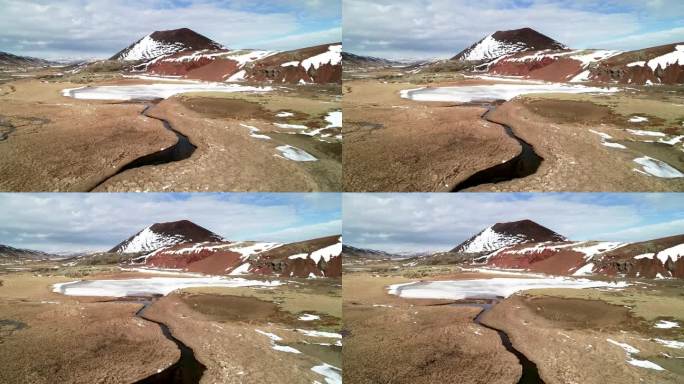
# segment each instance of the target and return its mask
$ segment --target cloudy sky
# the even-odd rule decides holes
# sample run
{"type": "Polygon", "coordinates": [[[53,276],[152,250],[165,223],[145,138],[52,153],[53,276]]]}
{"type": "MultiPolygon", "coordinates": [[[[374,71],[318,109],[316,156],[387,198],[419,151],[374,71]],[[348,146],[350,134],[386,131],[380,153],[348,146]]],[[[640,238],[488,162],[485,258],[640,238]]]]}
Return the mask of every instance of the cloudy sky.
{"type": "Polygon", "coordinates": [[[394,252],[433,251],[448,250],[485,228],[498,222],[503,222],[530,219],[574,240],[607,240],[633,242],[684,233],[684,194],[671,193],[659,194],[642,193],[624,194],[586,193],[555,193],[533,194],[506,193],[408,194],[348,194],[343,196],[343,235],[345,243],[355,246],[394,252]]]}
{"type": "Polygon", "coordinates": [[[59,0],[0,0],[0,51],[51,59],[68,57],[87,58],[107,58],[153,31],[187,27],[231,48],[258,48],[284,50],[341,41],[341,0],[59,0]]]}
{"type": "Polygon", "coordinates": [[[684,41],[684,1],[676,0],[476,0],[343,0],[344,50],[355,53],[390,58],[411,58],[450,57],[484,37],[496,31],[530,27],[574,48],[599,48],[629,50],[670,43],[684,41]]]}
{"type": "Polygon", "coordinates": [[[230,240],[256,240],[286,242],[303,240],[341,233],[340,195],[328,193],[282,194],[263,193],[187,194],[154,194],[116,193],[94,194],[22,193],[18,194],[0,194],[0,244],[52,252],[61,252],[108,249],[155,222],[165,222],[186,219],[217,233],[230,240]]]}

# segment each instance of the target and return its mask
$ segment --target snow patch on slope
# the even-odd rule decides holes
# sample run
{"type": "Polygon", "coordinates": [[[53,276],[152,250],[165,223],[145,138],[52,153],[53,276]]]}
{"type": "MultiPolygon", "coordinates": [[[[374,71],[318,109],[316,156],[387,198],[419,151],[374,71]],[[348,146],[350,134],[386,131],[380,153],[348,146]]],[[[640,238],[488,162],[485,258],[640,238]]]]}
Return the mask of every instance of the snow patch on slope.
{"type": "Polygon", "coordinates": [[[474,61],[494,59],[504,55],[506,55],[522,51],[528,48],[526,44],[521,42],[513,43],[508,43],[497,40],[491,35],[489,35],[479,42],[476,46],[471,49],[464,55],[463,60],[467,60],[474,61]]]}
{"type": "Polygon", "coordinates": [[[151,35],[147,35],[132,47],[123,55],[121,59],[127,61],[147,60],[166,55],[172,54],[185,49],[184,44],[178,42],[174,43],[166,43],[160,42],[152,38],[151,35]]]}
{"type": "Polygon", "coordinates": [[[177,244],[186,241],[185,237],[180,235],[165,235],[154,232],[151,227],[147,227],[125,243],[120,252],[125,253],[133,253],[153,251],[163,247],[177,244]]]}
{"type": "Polygon", "coordinates": [[[317,70],[323,64],[337,65],[341,63],[342,57],[341,53],[342,49],[342,45],[331,45],[328,47],[328,51],[311,57],[301,61],[301,65],[304,69],[308,70],[312,67],[317,70]]]}
{"type": "Polygon", "coordinates": [[[468,243],[461,251],[465,253],[476,253],[492,251],[511,245],[517,244],[525,241],[527,238],[521,235],[508,235],[499,233],[492,229],[492,227],[488,227],[468,243]]]}

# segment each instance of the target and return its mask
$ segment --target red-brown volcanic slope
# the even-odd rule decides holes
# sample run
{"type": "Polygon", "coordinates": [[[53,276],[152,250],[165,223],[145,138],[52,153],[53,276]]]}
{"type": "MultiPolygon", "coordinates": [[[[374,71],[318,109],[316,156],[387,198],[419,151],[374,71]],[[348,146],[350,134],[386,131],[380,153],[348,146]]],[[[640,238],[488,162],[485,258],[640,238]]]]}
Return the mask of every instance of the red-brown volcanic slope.
{"type": "Polygon", "coordinates": [[[522,76],[533,79],[558,82],[568,81],[582,72],[588,70],[587,80],[602,82],[616,82],[622,84],[645,84],[649,82],[655,84],[684,84],[684,66],[677,63],[670,64],[664,68],[659,66],[654,69],[647,65],[634,65],[634,63],[644,62],[675,51],[677,46],[683,46],[683,42],[621,53],[603,60],[595,60],[586,67],[582,67],[582,62],[571,58],[572,54],[568,55],[558,55],[571,52],[570,50],[552,51],[523,52],[511,55],[492,63],[489,68],[489,73],[498,75],[511,76],[522,76]],[[518,59],[538,53],[538,58],[522,60],[518,59]]]}
{"type": "Polygon", "coordinates": [[[288,244],[268,251],[261,254],[259,260],[253,264],[254,271],[264,274],[274,274],[282,276],[289,276],[306,277],[311,274],[322,277],[341,277],[341,254],[331,257],[329,261],[321,259],[317,264],[310,258],[305,259],[301,258],[289,259],[288,257],[294,255],[308,253],[339,243],[339,235],[338,235],[288,244]]]}
{"type": "Polygon", "coordinates": [[[492,253],[488,258],[486,265],[501,268],[523,269],[531,271],[556,275],[570,275],[588,263],[593,263],[592,273],[601,275],[614,276],[619,274],[629,277],[654,278],[658,276],[684,278],[684,257],[679,257],[675,262],[669,257],[664,263],[657,257],[659,252],[684,243],[684,234],[641,242],[628,244],[590,257],[581,252],[572,249],[576,247],[583,247],[589,245],[581,242],[528,243],[511,246],[492,253]],[[649,257],[634,258],[646,254],[654,254],[649,257]]]}
{"type": "Polygon", "coordinates": [[[145,256],[140,257],[135,260],[150,268],[178,269],[190,272],[196,272],[213,275],[219,275],[228,274],[245,263],[250,265],[246,270],[240,269],[245,274],[274,275],[286,277],[341,277],[341,255],[332,256],[327,262],[322,257],[317,264],[308,257],[310,253],[339,243],[339,235],[277,246],[269,250],[255,249],[253,253],[244,256],[236,250],[249,245],[226,242],[183,243],[162,248],[145,256]],[[294,255],[303,255],[307,257],[290,258],[294,255]]]}
{"type": "Polygon", "coordinates": [[[569,275],[581,266],[585,264],[584,254],[580,252],[574,251],[570,248],[553,249],[547,246],[555,245],[574,244],[571,242],[565,242],[561,243],[543,243],[546,247],[541,247],[532,252],[520,253],[515,252],[542,244],[538,243],[531,244],[529,243],[509,247],[489,258],[487,265],[501,268],[524,269],[536,272],[558,275],[569,275]]]}
{"type": "Polygon", "coordinates": [[[672,64],[664,68],[659,66],[654,70],[650,67],[646,65],[641,66],[635,65],[631,66],[627,66],[628,64],[641,61],[646,61],[675,51],[677,45],[684,45],[684,43],[676,43],[627,52],[610,58],[600,63],[596,69],[592,71],[592,79],[600,81],[616,81],[622,84],[645,84],[648,80],[655,84],[659,83],[666,84],[680,84],[684,83],[684,65],[678,64],[672,64]]]}
{"type": "Polygon", "coordinates": [[[302,61],[311,57],[327,52],[330,46],[338,44],[326,44],[278,53],[248,62],[241,67],[238,61],[231,59],[229,55],[216,55],[222,53],[230,54],[229,50],[199,51],[190,52],[185,51],[149,62],[146,66],[147,73],[162,76],[179,76],[206,81],[225,81],[237,73],[244,70],[244,79],[261,82],[289,83],[294,84],[302,82],[319,84],[334,83],[341,84],[342,67],[341,62],[337,64],[325,63],[320,65],[317,69],[312,66],[305,69],[301,64],[284,66],[282,64],[302,61]],[[196,55],[191,59],[177,60],[192,54],[196,55]]]}
{"type": "Polygon", "coordinates": [[[628,245],[607,253],[596,266],[597,273],[613,276],[619,273],[624,274],[630,277],[635,277],[654,278],[659,273],[665,277],[670,277],[684,278],[684,257],[679,257],[675,263],[670,257],[664,264],[657,257],[634,259],[634,256],[650,253],[656,253],[665,249],[684,243],[684,235],[674,236],[636,243],[628,245]]]}

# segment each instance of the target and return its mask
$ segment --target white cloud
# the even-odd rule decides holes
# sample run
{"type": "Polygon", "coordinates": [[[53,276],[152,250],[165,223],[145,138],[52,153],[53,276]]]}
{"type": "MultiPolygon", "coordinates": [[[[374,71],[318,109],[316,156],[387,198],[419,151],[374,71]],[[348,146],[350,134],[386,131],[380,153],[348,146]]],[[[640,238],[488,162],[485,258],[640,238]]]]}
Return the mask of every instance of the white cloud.
{"type": "Polygon", "coordinates": [[[397,252],[404,251],[426,251],[447,250],[494,223],[530,219],[574,240],[625,240],[636,241],[673,234],[668,228],[675,230],[679,221],[656,216],[666,212],[675,212],[684,217],[684,211],[674,205],[684,206],[684,196],[664,195],[637,194],[632,196],[604,194],[524,194],[522,199],[511,194],[468,193],[464,194],[346,194],[343,198],[343,234],[346,242],[352,245],[397,252]],[[652,225],[648,220],[664,222],[661,226],[655,225],[640,233],[639,228],[652,225]]]}
{"type": "MultiPolygon", "coordinates": [[[[606,1],[601,3],[586,1],[572,2],[557,0],[534,0],[524,7],[510,0],[483,0],[475,2],[464,0],[409,0],[398,2],[387,0],[345,0],[343,4],[345,50],[358,53],[392,58],[413,57],[451,57],[464,48],[495,31],[530,27],[574,48],[606,48],[597,45],[600,41],[640,34],[652,23],[674,17],[673,14],[681,14],[681,2],[669,1],[653,1],[646,5],[637,1],[624,5],[615,1],[606,1]],[[667,14],[668,6],[674,13],[667,14]]],[[[657,44],[671,43],[670,37],[679,36],[681,41],[681,34],[664,34],[641,42],[636,39],[625,40],[621,47],[636,49],[657,44]]],[[[680,23],[675,20],[673,24],[678,27],[680,23]]]]}
{"type": "Polygon", "coordinates": [[[0,244],[51,251],[64,251],[88,249],[108,249],[145,227],[154,223],[188,219],[231,240],[297,241],[339,233],[339,196],[323,194],[289,194],[285,196],[259,196],[269,194],[191,194],[183,199],[175,199],[166,194],[47,194],[0,194],[0,244]],[[336,230],[334,224],[337,219],[338,226],[336,230]],[[305,195],[321,195],[313,197],[305,195]]]}
{"type": "MultiPolygon", "coordinates": [[[[154,31],[187,27],[231,48],[248,48],[258,41],[274,40],[292,35],[300,35],[298,42],[304,46],[326,43],[317,39],[324,37],[331,25],[321,26],[323,36],[319,36],[314,32],[304,36],[302,32],[311,20],[324,24],[324,20],[317,20],[313,11],[320,8],[320,4],[299,4],[305,9],[279,7],[275,10],[259,4],[248,7],[226,6],[213,1],[196,1],[182,8],[163,7],[165,2],[156,0],[118,1],[92,0],[88,1],[68,0],[57,2],[47,2],[39,0],[0,0],[0,26],[0,50],[23,54],[50,58],[68,56],[91,56],[108,57],[144,36],[154,31]]],[[[295,48],[290,46],[282,48],[275,45],[254,48],[282,49],[295,48]]],[[[334,18],[334,7],[326,16],[334,18]]]]}

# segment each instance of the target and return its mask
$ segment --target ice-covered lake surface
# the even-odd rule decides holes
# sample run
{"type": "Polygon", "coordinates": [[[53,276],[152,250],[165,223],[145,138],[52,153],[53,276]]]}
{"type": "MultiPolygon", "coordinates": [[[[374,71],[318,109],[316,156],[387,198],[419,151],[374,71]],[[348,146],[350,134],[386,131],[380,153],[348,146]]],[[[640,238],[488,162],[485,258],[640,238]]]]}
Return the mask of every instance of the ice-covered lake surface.
{"type": "Polygon", "coordinates": [[[250,287],[254,286],[271,287],[282,285],[280,281],[269,281],[249,280],[241,278],[207,277],[188,278],[174,277],[154,277],[150,278],[111,280],[89,280],[61,283],[53,285],[53,292],[71,296],[94,296],[115,297],[138,296],[166,295],[178,289],[197,287],[250,287]]]}
{"type": "Polygon", "coordinates": [[[404,90],[400,92],[402,98],[421,101],[463,102],[505,100],[509,100],[522,94],[547,93],[613,93],[619,91],[616,87],[608,88],[590,87],[586,86],[555,83],[545,83],[541,84],[529,83],[522,84],[503,84],[460,86],[428,88],[423,88],[404,90]]]}
{"type": "Polygon", "coordinates": [[[165,99],[174,95],[182,93],[197,92],[220,92],[224,93],[245,92],[267,92],[272,91],[272,87],[267,86],[263,87],[246,86],[236,84],[214,83],[205,83],[171,84],[167,83],[165,84],[142,84],[132,85],[110,86],[83,87],[66,89],[62,90],[62,95],[78,99],[105,100],[149,100],[162,98],[165,99]]]}
{"type": "Polygon", "coordinates": [[[577,279],[561,277],[553,277],[551,278],[502,278],[422,282],[402,284],[389,285],[389,293],[405,298],[442,299],[458,300],[467,299],[491,299],[499,297],[507,297],[517,292],[530,289],[553,288],[572,288],[576,289],[589,288],[624,288],[628,284],[624,282],[608,282],[585,279],[577,279]]]}

